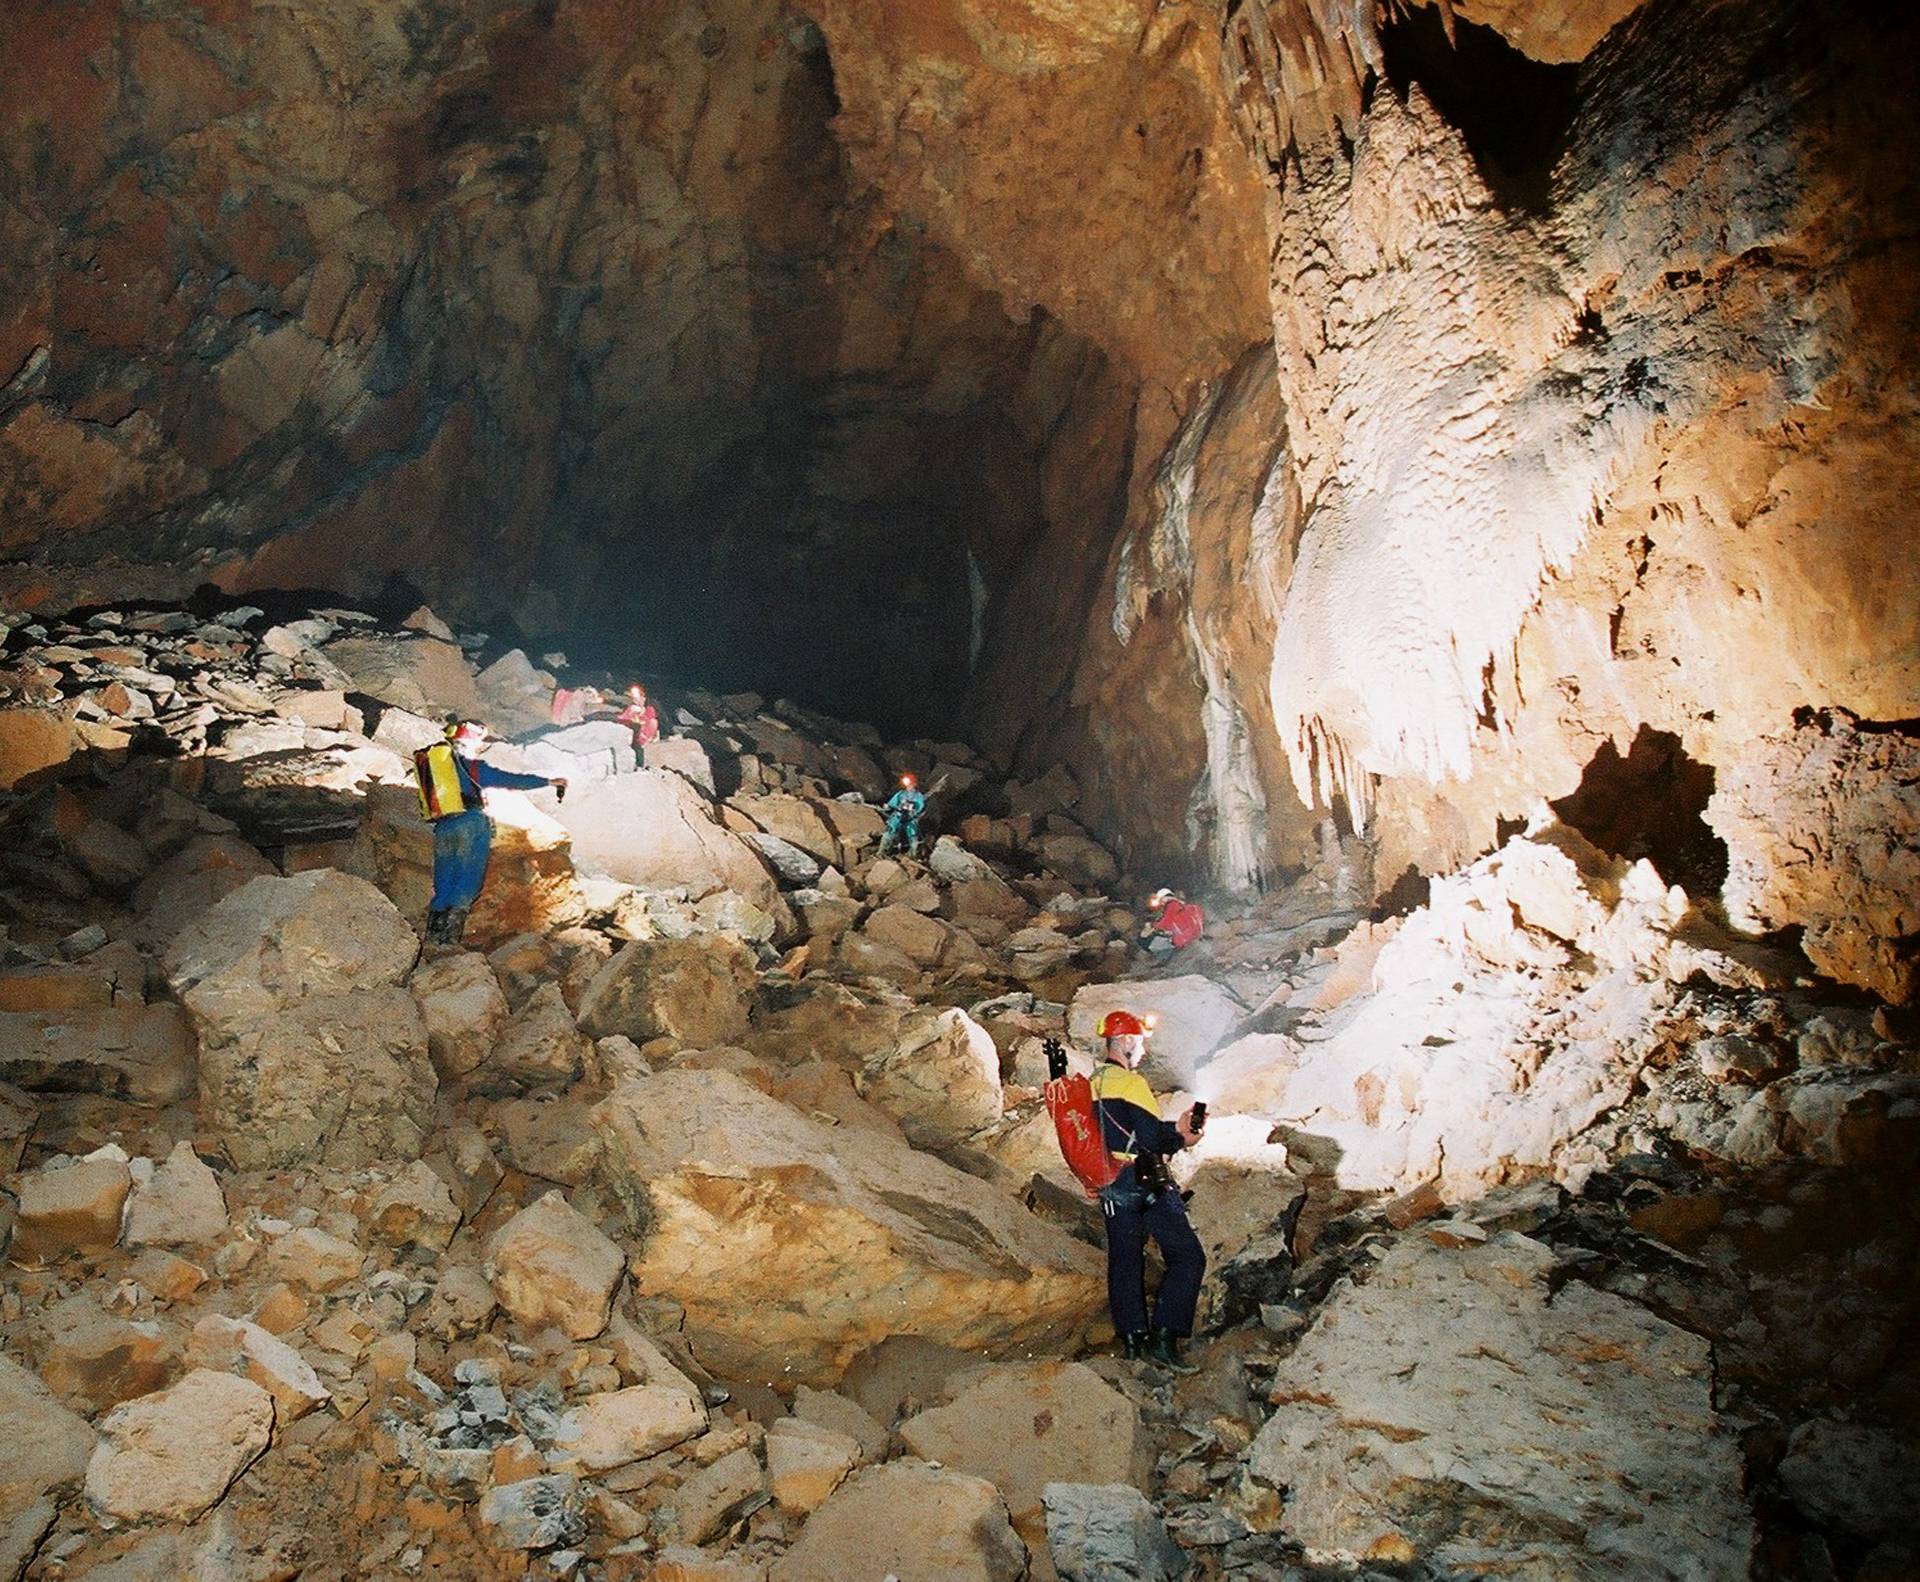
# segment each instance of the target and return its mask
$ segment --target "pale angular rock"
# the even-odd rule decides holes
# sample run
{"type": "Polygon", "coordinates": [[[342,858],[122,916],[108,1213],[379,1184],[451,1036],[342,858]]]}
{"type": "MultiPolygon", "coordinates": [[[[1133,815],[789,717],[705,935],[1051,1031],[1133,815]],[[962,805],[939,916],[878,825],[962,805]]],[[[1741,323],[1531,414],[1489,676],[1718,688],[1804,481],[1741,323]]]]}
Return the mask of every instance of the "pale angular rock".
{"type": "Polygon", "coordinates": [[[1139,1488],[1124,1484],[1097,1485],[1062,1481],[1048,1484],[1043,1491],[1047,1541],[1054,1567],[1064,1582],[1178,1582],[1191,1569],[1188,1560],[1139,1488]]]}
{"type": "Polygon", "coordinates": [[[926,916],[905,905],[891,903],[877,908],[862,925],[863,932],[871,939],[906,956],[919,967],[930,968],[939,962],[948,944],[951,931],[936,918],[926,916]]]}
{"type": "Polygon", "coordinates": [[[788,1514],[807,1515],[820,1506],[864,1457],[862,1444],[850,1435],[797,1418],[778,1419],[769,1429],[765,1445],[768,1486],[776,1504],[788,1514]]]}
{"type": "Polygon", "coordinates": [[[463,1216],[444,1180],[424,1161],[415,1161],[383,1189],[374,1202],[370,1223],[372,1234],[381,1241],[395,1247],[419,1247],[435,1251],[444,1250],[457,1232],[463,1216]]]}
{"type": "Polygon", "coordinates": [[[502,1030],[486,1067],[488,1077],[498,1076],[528,1086],[569,1084],[584,1074],[592,1053],[592,1041],[578,1028],[557,984],[547,983],[539,987],[502,1030]]]}
{"type": "Polygon", "coordinates": [[[421,1152],[436,1084],[420,1009],[399,986],[419,948],[411,929],[388,901],[363,880],[324,868],[290,879],[256,879],[220,902],[176,937],[164,960],[169,982],[185,1004],[199,1034],[203,1114],[219,1131],[236,1165],[253,1168],[317,1160],[347,1166],[421,1152]]]}
{"type": "Polygon", "coordinates": [[[610,1305],[625,1263],[619,1248],[569,1205],[559,1192],[549,1192],[508,1221],[488,1244],[487,1273],[500,1304],[529,1332],[554,1324],[573,1339],[590,1339],[606,1329],[610,1305]]]}
{"type": "Polygon", "coordinates": [[[124,1236],[128,1246],[193,1246],[219,1241],[228,1231],[228,1215],[223,1191],[216,1175],[199,1157],[189,1142],[179,1142],[149,1180],[135,1187],[128,1206],[124,1236]]]}
{"type": "Polygon", "coordinates": [[[168,982],[205,1036],[222,1034],[314,997],[400,984],[418,956],[418,938],[393,905],[364,880],[328,868],[289,878],[257,878],[232,893],[178,934],[162,960],[168,982]]]}
{"type": "Polygon", "coordinates": [[[546,1550],[577,1542],[586,1535],[585,1502],[578,1480],[568,1474],[535,1477],[487,1490],[477,1506],[477,1516],[483,1532],[497,1547],[523,1551],[546,1550]]]}
{"type": "Polygon", "coordinates": [[[474,681],[489,723],[503,734],[514,735],[550,724],[555,677],[536,668],[523,650],[516,648],[509,650],[477,674],[474,681]]]}
{"type": "Polygon", "coordinates": [[[1433,1565],[1467,1567],[1484,1554],[1486,1523],[1499,1522],[1501,1564],[1510,1574],[1545,1577],[1591,1574],[1673,1579],[1745,1574],[1754,1540],[1737,1437],[1715,1413],[1709,1345],[1635,1305],[1573,1281],[1549,1297],[1550,1251],[1507,1232],[1481,1249],[1443,1250],[1418,1237],[1396,1244],[1365,1282],[1337,1296],[1277,1372],[1272,1394],[1277,1409],[1256,1440],[1248,1462],[1253,1476],[1286,1490],[1285,1531],[1315,1551],[1356,1558],[1409,1542],[1433,1565]],[[1649,1479],[1670,1497],[1647,1503],[1649,1479]],[[1601,1568],[1589,1571],[1585,1556],[1604,1556],[1601,1568]]]}
{"type": "Polygon", "coordinates": [[[277,1424],[283,1427],[327,1403],[332,1396],[312,1367],[295,1348],[256,1323],[209,1314],[196,1324],[189,1347],[189,1360],[198,1367],[245,1376],[273,1396],[277,1424]]]}
{"type": "Polygon", "coordinates": [[[767,1481],[759,1461],[751,1448],[736,1449],[693,1475],[675,1492],[676,1534],[683,1542],[698,1544],[707,1541],[727,1527],[747,1507],[764,1496],[767,1481]]]}
{"type": "Polygon", "coordinates": [[[309,1291],[326,1292],[358,1280],[365,1258],[360,1248],[349,1241],[316,1228],[307,1227],[293,1230],[283,1235],[274,1243],[272,1261],[282,1278],[294,1285],[309,1291]]]}
{"type": "Polygon", "coordinates": [[[125,1158],[101,1157],[43,1166],[20,1178],[17,1190],[19,1209],[9,1256],[16,1262],[30,1265],[52,1261],[77,1251],[98,1252],[112,1247],[119,1238],[124,1207],[132,1184],[125,1158]]]}
{"type": "Polygon", "coordinates": [[[17,1577],[54,1520],[58,1496],[80,1483],[95,1445],[95,1434],[85,1421],[62,1405],[32,1372],[0,1353],[0,1421],[5,1423],[6,1454],[0,1457],[0,1576],[17,1577]]]}
{"type": "Polygon", "coordinates": [[[928,866],[935,875],[951,884],[962,884],[974,881],[993,881],[996,876],[990,864],[984,859],[969,851],[952,835],[942,835],[936,839],[928,856],[928,866]]]}
{"type": "Polygon", "coordinates": [[[723,935],[680,940],[633,941],[621,949],[596,976],[580,1004],[579,1026],[594,1039],[620,1033],[641,1042],[667,1036],[698,1049],[730,1042],[746,1029],[756,974],[753,954],[737,940],[723,935]]]}
{"type": "Polygon", "coordinates": [[[431,718],[481,716],[484,706],[473,673],[457,645],[428,634],[401,637],[383,632],[339,637],[321,648],[325,658],[351,678],[354,690],[418,715],[431,718]]]}
{"type": "Polygon", "coordinates": [[[1027,1550],[1012,1528],[997,1490],[984,1480],[906,1460],[855,1472],[809,1520],[798,1541],[770,1568],[770,1582],[843,1582],[858,1576],[940,1579],[944,1582],[1016,1582],[1027,1575],[1027,1550]]]}
{"type": "Polygon", "coordinates": [[[862,1461],[876,1461],[885,1459],[891,1437],[889,1429],[878,1421],[862,1406],[838,1392],[800,1385],[795,1393],[793,1411],[796,1418],[854,1439],[860,1446],[862,1461]]]}
{"type": "Polygon", "coordinates": [[[984,1477],[998,1488],[1017,1527],[1039,1534],[1044,1487],[1050,1482],[1105,1484],[1146,1482],[1151,1457],[1136,1405],[1083,1364],[1054,1362],[992,1367],[960,1389],[948,1404],[926,1410],[901,1425],[900,1434],[909,1451],[925,1460],[984,1477]]]}
{"type": "Polygon", "coordinates": [[[708,1414],[695,1395],[671,1384],[643,1384],[590,1396],[570,1407],[553,1436],[557,1469],[600,1473],[676,1446],[707,1428],[708,1414]]]}
{"type": "Polygon", "coordinates": [[[999,1119],[1003,1102],[998,1053],[989,1034],[962,1011],[951,1009],[908,1022],[896,1047],[864,1065],[863,1076],[864,1096],[897,1118],[910,1141],[918,1146],[935,1148],[951,1144],[999,1119]]]}
{"type": "Polygon", "coordinates": [[[993,1188],[867,1128],[829,1127],[763,1094],[730,1072],[685,1070],[623,1085],[594,1112],[594,1125],[606,1143],[601,1171],[610,1190],[630,1203],[644,1203],[650,1229],[633,1250],[631,1270],[642,1295],[671,1294],[686,1310],[686,1332],[702,1359],[719,1371],[831,1384],[854,1355],[892,1333],[919,1334],[965,1346],[1061,1344],[1105,1301],[1100,1254],[1036,1220],[993,1188]],[[839,1271],[832,1281],[817,1277],[823,1257],[839,1271]]]}
{"type": "Polygon", "coordinates": [[[621,775],[572,793],[557,813],[571,835],[576,863],[642,889],[682,888],[693,898],[717,890],[732,890],[774,916],[782,913],[777,880],[762,858],[743,838],[720,826],[699,790],[679,775],[651,768],[629,775],[621,775]]]}
{"type": "Polygon", "coordinates": [[[485,1062],[509,1017],[508,1001],[486,957],[476,952],[457,951],[423,960],[408,980],[408,989],[419,1004],[427,1030],[430,1055],[437,1072],[444,1078],[468,1073],[485,1062]]]}
{"type": "Polygon", "coordinates": [[[203,1369],[190,1373],[168,1389],[118,1406],[100,1422],[102,1441],[89,1462],[85,1482],[86,1497],[100,1515],[121,1520],[191,1521],[219,1501],[235,1478],[269,1445],[274,1419],[273,1398],[257,1384],[227,1373],[203,1369]]]}

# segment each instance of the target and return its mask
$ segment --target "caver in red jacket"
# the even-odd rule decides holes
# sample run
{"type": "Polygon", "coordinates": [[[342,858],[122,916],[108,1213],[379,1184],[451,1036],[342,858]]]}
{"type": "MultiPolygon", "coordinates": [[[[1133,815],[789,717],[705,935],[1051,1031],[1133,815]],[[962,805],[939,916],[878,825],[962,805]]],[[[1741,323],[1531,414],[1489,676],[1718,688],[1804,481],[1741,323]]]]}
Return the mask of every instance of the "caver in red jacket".
{"type": "Polygon", "coordinates": [[[1168,894],[1157,897],[1148,904],[1158,912],[1149,932],[1164,935],[1175,949],[1184,948],[1201,937],[1206,924],[1203,909],[1198,905],[1168,894]]]}

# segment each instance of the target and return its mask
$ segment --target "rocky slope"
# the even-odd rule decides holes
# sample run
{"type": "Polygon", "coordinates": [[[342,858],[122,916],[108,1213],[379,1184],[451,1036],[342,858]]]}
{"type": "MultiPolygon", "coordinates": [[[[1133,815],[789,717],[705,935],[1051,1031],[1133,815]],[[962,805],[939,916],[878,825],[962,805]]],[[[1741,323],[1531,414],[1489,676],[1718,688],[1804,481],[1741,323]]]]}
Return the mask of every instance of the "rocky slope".
{"type": "Polygon", "coordinates": [[[668,1579],[1298,1577],[1325,1563],[1396,1575],[1897,1577],[1916,1560],[1897,1513],[1920,1403],[1910,1351],[1920,1058],[1903,1017],[1837,998],[1658,879],[1545,816],[1395,922],[1367,923],[1337,843],[1297,886],[1217,919],[1206,940],[1163,968],[1136,959],[1126,881],[1074,818],[1071,775],[1022,780],[959,743],[898,743],[788,705],[689,693],[640,768],[619,726],[542,726],[553,677],[515,650],[480,669],[429,611],[396,628],[343,608],[280,620],[242,606],[210,619],[163,608],[60,623],[10,616],[6,676],[39,701],[10,719],[0,892],[0,1162],[6,1163],[0,1395],[20,1449],[0,1476],[0,1576],[563,1576],[668,1579]],[[1097,1221],[1062,1167],[1039,1097],[1045,1035],[1089,1043],[1104,1008],[1157,1011],[1156,1087],[1209,1098],[1214,1120],[1178,1168],[1211,1259],[1197,1377],[1137,1370],[1107,1357],[1097,1221]],[[513,733],[496,757],[569,777],[570,795],[498,793],[490,890],[461,949],[421,951],[428,836],[405,786],[406,753],[453,706],[513,733]],[[924,860],[875,859],[878,795],[907,766],[933,785],[939,837],[924,860]]]}

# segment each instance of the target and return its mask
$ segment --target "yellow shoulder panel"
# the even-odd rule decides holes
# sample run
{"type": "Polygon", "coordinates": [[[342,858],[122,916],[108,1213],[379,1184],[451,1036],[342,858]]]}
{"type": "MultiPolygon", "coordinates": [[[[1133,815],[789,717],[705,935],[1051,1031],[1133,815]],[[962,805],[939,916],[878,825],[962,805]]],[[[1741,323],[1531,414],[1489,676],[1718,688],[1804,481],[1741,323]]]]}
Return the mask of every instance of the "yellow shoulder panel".
{"type": "Polygon", "coordinates": [[[1098,1099],[1131,1103],[1159,1118],[1160,1113],[1157,1101],[1147,1081],[1137,1072],[1108,1062],[1101,1065],[1094,1074],[1091,1085],[1094,1096],[1098,1099]]]}

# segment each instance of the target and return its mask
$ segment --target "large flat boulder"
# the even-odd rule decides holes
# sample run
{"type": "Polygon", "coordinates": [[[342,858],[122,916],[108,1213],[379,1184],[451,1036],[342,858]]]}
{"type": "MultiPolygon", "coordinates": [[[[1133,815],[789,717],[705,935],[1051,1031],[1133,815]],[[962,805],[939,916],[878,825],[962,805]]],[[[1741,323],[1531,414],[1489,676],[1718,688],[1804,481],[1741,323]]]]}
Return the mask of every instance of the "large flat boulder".
{"type": "Polygon", "coordinates": [[[1393,1247],[1364,1283],[1343,1290],[1279,1368],[1270,1394],[1277,1407],[1249,1453],[1252,1476],[1285,1490],[1284,1531],[1309,1549],[1349,1563],[1371,1555],[1414,1552],[1447,1574],[1478,1572],[1491,1565],[1490,1532],[1502,1575],[1545,1578],[1687,1579],[1746,1576],[1755,1535],[1737,1432],[1715,1412],[1711,1344],[1630,1302],[1574,1281],[1550,1290],[1555,1257],[1544,1245],[1508,1231],[1477,1247],[1447,1250],[1416,1234],[1393,1247]]]}
{"type": "Polygon", "coordinates": [[[991,1367],[950,1382],[950,1401],[917,1414],[900,1427],[900,1435],[908,1450],[923,1459],[988,1479],[1002,1493],[1015,1526],[1037,1547],[1045,1537],[1044,1490],[1048,1482],[1144,1483],[1151,1467],[1151,1453],[1136,1405],[1081,1362],[1045,1362],[991,1367]]]}
{"type": "Polygon", "coordinates": [[[776,917],[784,914],[776,877],[759,853],[744,839],[721,825],[698,790],[681,776],[664,770],[648,769],[579,788],[556,812],[571,835],[575,860],[579,866],[644,889],[682,889],[694,900],[716,890],[731,890],[776,917]]]}
{"type": "Polygon", "coordinates": [[[1037,1219],[989,1186],[870,1128],[830,1127],[721,1070],[677,1070],[620,1085],[594,1112],[604,1182],[647,1227],[628,1263],[641,1295],[671,1295],[685,1307],[687,1332],[702,1356],[721,1372],[830,1385],[860,1351],[891,1335],[910,1334],[982,1351],[1068,1345],[1104,1303],[1104,1264],[1098,1252],[1037,1219]]]}
{"type": "Polygon", "coordinates": [[[417,1157],[426,1139],[436,1082],[425,1023],[416,1001],[399,986],[418,954],[416,938],[393,904],[363,879],[322,868],[290,879],[259,878],[228,896],[181,932],[163,959],[169,982],[186,1007],[200,1039],[199,1067],[203,1118],[219,1132],[233,1163],[248,1169],[317,1161],[350,1166],[385,1158],[417,1157]]]}
{"type": "Polygon", "coordinates": [[[849,1582],[855,1578],[897,1577],[904,1582],[1017,1582],[1029,1575],[1027,1550],[1012,1527],[997,1491],[985,1479],[905,1460],[857,1471],[811,1516],[799,1539],[771,1568],[769,1582],[849,1582]]]}
{"type": "Polygon", "coordinates": [[[92,1456],[86,1474],[87,1499],[101,1515],[120,1520],[191,1521],[220,1500],[234,1479],[268,1446],[274,1423],[274,1398],[258,1384],[230,1373],[197,1368],[168,1389],[121,1404],[100,1421],[103,1440],[92,1456]]]}

